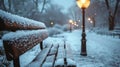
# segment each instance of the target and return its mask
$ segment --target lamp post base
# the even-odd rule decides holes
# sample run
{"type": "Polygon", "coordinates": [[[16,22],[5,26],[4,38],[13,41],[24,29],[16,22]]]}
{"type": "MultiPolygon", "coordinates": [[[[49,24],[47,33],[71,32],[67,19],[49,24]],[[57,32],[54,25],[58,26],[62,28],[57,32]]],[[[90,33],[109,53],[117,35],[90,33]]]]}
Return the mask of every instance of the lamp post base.
{"type": "Polygon", "coordinates": [[[82,33],[85,35],[82,35],[81,46],[81,51],[80,55],[85,56],[87,56],[86,44],[85,33],[82,33]]]}
{"type": "Polygon", "coordinates": [[[87,56],[87,53],[85,52],[81,52],[81,54],[79,55],[86,56],[87,56]]]}

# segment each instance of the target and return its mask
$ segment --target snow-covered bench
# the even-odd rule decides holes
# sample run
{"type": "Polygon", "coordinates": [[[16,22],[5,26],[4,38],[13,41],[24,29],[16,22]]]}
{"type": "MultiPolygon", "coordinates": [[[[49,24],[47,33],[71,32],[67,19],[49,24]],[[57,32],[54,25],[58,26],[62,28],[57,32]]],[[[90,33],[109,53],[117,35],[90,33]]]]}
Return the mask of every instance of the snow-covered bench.
{"type": "Polygon", "coordinates": [[[38,60],[42,63],[42,65],[45,60],[49,52],[52,47],[52,45],[50,45],[44,49],[43,48],[42,44],[44,39],[48,37],[48,33],[46,29],[45,30],[46,26],[45,27],[44,23],[35,21],[33,20],[22,17],[15,15],[14,15],[10,13],[5,12],[1,10],[0,11],[0,31],[4,31],[5,30],[10,31],[10,32],[6,34],[2,37],[3,41],[3,43],[7,59],[8,60],[10,61],[13,60],[14,67],[20,67],[20,64],[19,57],[26,52],[35,46],[35,45],[40,44],[40,48],[42,49],[37,57],[38,58],[42,58],[42,60],[38,60]]]}

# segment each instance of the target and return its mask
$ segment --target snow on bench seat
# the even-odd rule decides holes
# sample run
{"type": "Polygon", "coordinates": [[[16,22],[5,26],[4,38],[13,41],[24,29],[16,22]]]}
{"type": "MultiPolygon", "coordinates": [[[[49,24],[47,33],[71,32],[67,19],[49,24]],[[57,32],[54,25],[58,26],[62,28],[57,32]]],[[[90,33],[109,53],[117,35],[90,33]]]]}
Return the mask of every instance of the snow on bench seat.
{"type": "Polygon", "coordinates": [[[44,62],[47,57],[48,53],[49,53],[52,46],[53,45],[49,45],[48,47],[43,49],[32,62],[27,65],[26,67],[42,67],[42,66],[44,62]]]}
{"type": "Polygon", "coordinates": [[[64,67],[64,59],[65,57],[64,46],[65,45],[61,44],[58,49],[58,55],[57,55],[54,67],[64,67]]]}
{"type": "Polygon", "coordinates": [[[53,55],[55,55],[58,51],[59,45],[54,45],[51,49],[50,54],[49,52],[48,56],[53,55]]]}
{"type": "Polygon", "coordinates": [[[20,16],[9,13],[2,10],[0,10],[0,30],[14,30],[12,31],[17,30],[26,30],[30,29],[28,30],[39,29],[45,29],[46,27],[44,24],[44,23],[32,20],[24,17],[20,17],[20,16]]]}
{"type": "Polygon", "coordinates": [[[48,37],[48,35],[47,30],[43,29],[45,30],[39,30],[25,31],[21,31],[11,32],[7,34],[6,34],[2,37],[4,46],[6,52],[7,58],[8,60],[12,60],[14,58],[18,58],[21,54],[25,53],[25,52],[33,47],[44,40],[44,39],[48,37]]]}
{"type": "Polygon", "coordinates": [[[43,67],[55,67],[53,65],[55,64],[53,63],[55,59],[55,55],[50,55],[52,56],[48,56],[46,59],[46,60],[42,66],[43,67]]]}
{"type": "Polygon", "coordinates": [[[42,67],[54,67],[54,65],[58,52],[59,45],[54,44],[54,45],[51,49],[44,63],[42,67]]]}
{"type": "Polygon", "coordinates": [[[76,61],[75,63],[73,56],[74,58],[72,49],[70,45],[71,44],[67,44],[66,46],[67,58],[67,67],[76,67],[76,61]]]}
{"type": "Polygon", "coordinates": [[[55,63],[54,67],[76,67],[76,63],[73,59],[72,49],[71,49],[70,45],[65,45],[65,43],[63,47],[63,45],[59,47],[57,58],[55,62],[55,63]],[[66,59],[66,60],[65,61],[65,59],[66,59]]]}

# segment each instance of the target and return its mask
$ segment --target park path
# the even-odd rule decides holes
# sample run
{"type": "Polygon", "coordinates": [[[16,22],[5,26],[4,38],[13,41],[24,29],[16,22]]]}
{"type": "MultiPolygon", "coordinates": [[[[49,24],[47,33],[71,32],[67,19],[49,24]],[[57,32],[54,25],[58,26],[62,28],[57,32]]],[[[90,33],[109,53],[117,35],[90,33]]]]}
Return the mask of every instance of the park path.
{"type": "Polygon", "coordinates": [[[85,57],[80,55],[81,45],[81,31],[74,31],[71,33],[67,33],[59,35],[62,36],[62,35],[65,36],[66,39],[67,49],[69,49],[68,53],[67,51],[68,56],[70,52],[71,53],[70,56],[72,53],[73,60],[76,62],[77,66],[78,67],[120,67],[120,52],[119,54],[120,50],[119,48],[120,46],[120,39],[110,37],[106,36],[102,36],[94,33],[95,32],[91,32],[87,31],[86,35],[87,34],[86,40],[87,38],[87,54],[89,54],[85,57]]]}

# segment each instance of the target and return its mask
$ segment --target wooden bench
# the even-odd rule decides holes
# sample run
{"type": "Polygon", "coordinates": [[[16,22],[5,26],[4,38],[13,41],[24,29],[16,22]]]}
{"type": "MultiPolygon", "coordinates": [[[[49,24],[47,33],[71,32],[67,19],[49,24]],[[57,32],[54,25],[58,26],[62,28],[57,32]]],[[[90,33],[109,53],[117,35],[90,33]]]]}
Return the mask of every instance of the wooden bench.
{"type": "MultiPolygon", "coordinates": [[[[14,67],[20,67],[20,56],[27,52],[27,51],[31,49],[38,44],[40,44],[40,48],[41,50],[39,54],[27,65],[25,66],[28,67],[53,67],[55,66],[55,62],[56,62],[60,54],[58,52],[60,49],[66,47],[64,46],[59,49],[59,45],[54,44],[52,45],[49,44],[49,45],[43,48],[43,40],[47,38],[48,36],[47,30],[44,28],[46,28],[44,24],[40,22],[34,21],[26,18],[20,17],[19,16],[4,12],[5,11],[0,10],[0,31],[10,31],[10,32],[6,34],[2,37],[3,41],[3,43],[7,59],[7,60],[11,61],[13,60],[14,67]],[[16,17],[17,19],[17,20],[15,19],[16,17]],[[23,21],[20,21],[21,20],[23,21]]],[[[65,55],[64,50],[62,50],[64,54],[63,55],[65,55]]],[[[64,56],[60,56],[62,57],[64,56]]]]}
{"type": "MultiPolygon", "coordinates": [[[[29,19],[15,15],[5,12],[1,10],[0,11],[0,31],[8,30],[9,31],[14,31],[6,34],[2,37],[3,41],[3,43],[7,59],[8,60],[10,61],[13,60],[14,67],[20,67],[20,64],[19,57],[26,52],[38,44],[40,44],[40,48],[43,50],[39,53],[40,54],[36,57],[40,58],[40,56],[39,55],[43,56],[43,59],[42,60],[38,60],[40,61],[39,63],[44,61],[45,59],[44,57],[46,57],[52,46],[53,45],[49,45],[47,48],[43,49],[43,40],[47,38],[48,36],[47,30],[45,29],[46,27],[44,24],[44,23],[39,22],[29,19]]],[[[37,60],[36,58],[34,61],[37,60]]],[[[40,65],[41,67],[41,64],[40,65]]]]}

